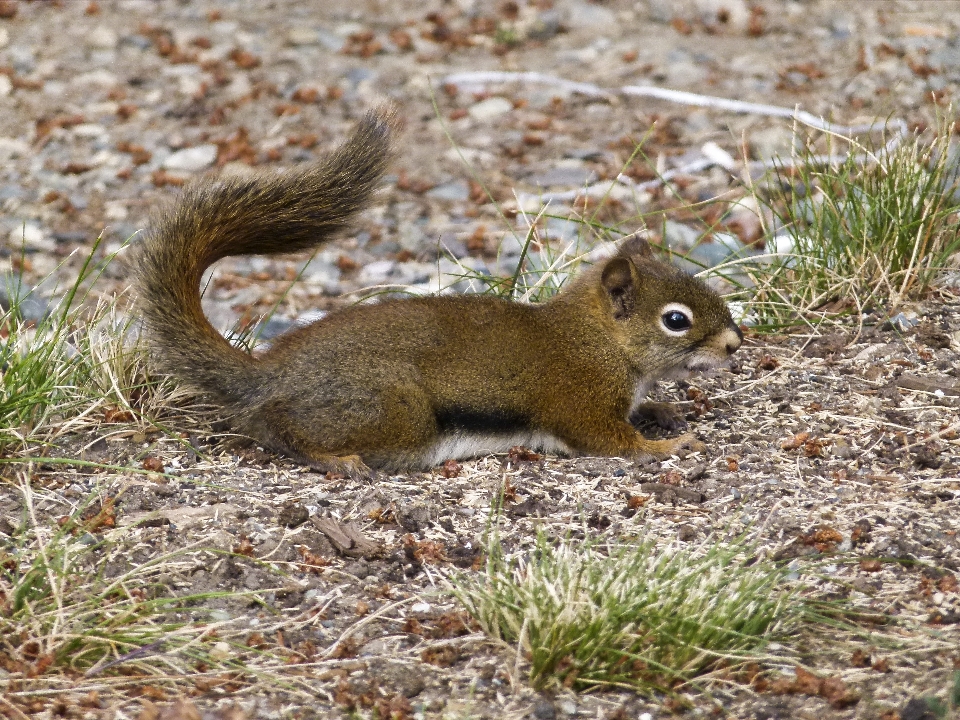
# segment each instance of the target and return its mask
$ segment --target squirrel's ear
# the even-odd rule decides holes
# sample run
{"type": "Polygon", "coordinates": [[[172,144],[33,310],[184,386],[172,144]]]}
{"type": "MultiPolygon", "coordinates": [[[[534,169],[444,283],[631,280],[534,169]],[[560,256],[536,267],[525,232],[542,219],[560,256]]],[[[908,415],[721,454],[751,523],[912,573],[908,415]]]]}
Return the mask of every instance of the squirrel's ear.
{"type": "Polygon", "coordinates": [[[620,242],[618,248],[618,255],[626,257],[639,256],[646,258],[653,258],[653,252],[648,242],[642,235],[643,231],[637,231],[623,238],[620,242]]]}
{"type": "Polygon", "coordinates": [[[615,320],[623,320],[628,318],[634,313],[636,302],[636,283],[635,268],[632,262],[625,257],[617,256],[608,261],[602,272],[600,282],[613,307],[613,315],[615,320]]]}

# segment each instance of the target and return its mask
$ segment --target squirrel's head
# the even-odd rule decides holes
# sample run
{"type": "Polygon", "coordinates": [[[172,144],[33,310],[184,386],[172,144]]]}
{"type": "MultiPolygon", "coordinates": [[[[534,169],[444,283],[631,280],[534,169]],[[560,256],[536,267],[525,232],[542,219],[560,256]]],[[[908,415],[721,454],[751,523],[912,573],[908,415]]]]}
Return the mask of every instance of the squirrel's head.
{"type": "Polygon", "coordinates": [[[726,302],[706,284],[677,268],[656,259],[647,241],[634,233],[620,244],[617,254],[603,263],[598,271],[602,296],[615,325],[622,331],[617,333],[631,359],[643,373],[656,377],[683,378],[694,372],[712,369],[724,363],[742,344],[742,333],[732,318],[726,302]]]}

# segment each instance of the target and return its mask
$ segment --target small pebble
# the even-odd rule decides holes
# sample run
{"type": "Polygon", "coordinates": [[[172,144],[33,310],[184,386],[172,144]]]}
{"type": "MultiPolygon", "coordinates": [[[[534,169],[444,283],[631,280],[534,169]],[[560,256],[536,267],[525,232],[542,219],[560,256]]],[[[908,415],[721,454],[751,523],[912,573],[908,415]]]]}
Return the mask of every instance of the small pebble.
{"type": "Polygon", "coordinates": [[[492,97],[481,101],[471,106],[468,110],[470,117],[478,121],[486,122],[509,112],[513,109],[513,104],[507,99],[500,97],[492,97]]]}
{"type": "Polygon", "coordinates": [[[204,144],[173,152],[163,163],[163,167],[168,170],[187,172],[196,172],[209,167],[215,162],[217,155],[217,146],[212,144],[204,144]]]}

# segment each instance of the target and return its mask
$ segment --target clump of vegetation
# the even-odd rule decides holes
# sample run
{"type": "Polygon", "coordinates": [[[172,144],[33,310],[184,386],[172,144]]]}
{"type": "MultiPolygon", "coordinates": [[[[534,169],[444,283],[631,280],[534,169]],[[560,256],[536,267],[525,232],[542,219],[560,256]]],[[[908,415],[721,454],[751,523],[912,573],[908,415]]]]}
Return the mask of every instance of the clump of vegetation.
{"type": "Polygon", "coordinates": [[[722,664],[728,668],[757,658],[773,637],[782,636],[797,624],[805,609],[784,568],[765,561],[748,562],[753,548],[741,541],[723,542],[709,541],[697,546],[662,545],[649,538],[614,547],[564,540],[554,543],[539,533],[534,551],[522,557],[506,558],[495,532],[490,534],[485,572],[478,576],[460,576],[454,579],[454,594],[490,636],[518,645],[530,665],[530,679],[537,686],[556,684],[584,689],[606,686],[624,686],[643,692],[676,689],[722,664]]]}
{"type": "Polygon", "coordinates": [[[0,452],[7,452],[13,447],[27,445],[38,429],[45,426],[53,416],[62,412],[74,401],[80,381],[79,363],[69,341],[70,329],[74,316],[73,304],[80,284],[79,280],[64,296],[55,307],[34,325],[22,319],[20,307],[30,294],[20,292],[19,278],[14,278],[8,291],[10,305],[0,316],[0,326],[3,336],[0,340],[0,446],[0,452]]]}
{"type": "MultiPolygon", "coordinates": [[[[466,281],[468,291],[480,292],[522,302],[542,302],[555,295],[570,277],[574,274],[587,255],[585,233],[581,233],[562,247],[558,247],[542,236],[540,222],[552,215],[546,215],[545,208],[530,224],[520,243],[520,251],[512,273],[506,276],[495,275],[486,270],[472,267],[455,258],[451,258],[458,268],[449,274],[458,283],[466,281]]],[[[590,226],[584,221],[579,221],[583,228],[590,230],[590,226]]],[[[572,219],[555,216],[561,220],[578,222],[572,219]]]]}
{"type": "Polygon", "coordinates": [[[190,395],[168,380],[149,373],[147,353],[133,314],[123,314],[118,310],[118,297],[92,304],[88,295],[105,269],[114,259],[115,253],[95,262],[100,242],[96,242],[87,255],[77,277],[62,296],[38,319],[26,319],[22,310],[32,291],[22,292],[22,277],[12,277],[8,288],[9,306],[0,313],[0,455],[35,454],[41,445],[82,425],[103,420],[133,422],[158,414],[162,409],[183,403],[190,395]]]}
{"type": "Polygon", "coordinates": [[[7,674],[11,699],[29,700],[31,689],[56,687],[59,681],[74,691],[83,678],[102,687],[108,678],[133,677],[162,684],[192,683],[198,672],[211,674],[242,670],[235,660],[240,656],[226,640],[248,629],[239,625],[231,631],[229,621],[214,623],[195,607],[198,603],[230,594],[178,595],[168,580],[192,562],[184,552],[163,554],[107,578],[105,567],[117,568],[120,559],[112,555],[120,548],[107,537],[122,532],[114,529],[113,500],[90,496],[78,511],[51,527],[37,521],[29,480],[25,472],[21,483],[25,512],[12,544],[0,550],[0,665],[7,674]]]}
{"type": "Polygon", "coordinates": [[[941,132],[931,141],[911,136],[892,148],[864,154],[850,152],[840,161],[822,167],[809,148],[799,156],[797,166],[776,171],[772,191],[766,201],[781,228],[776,237],[767,239],[768,247],[775,245],[776,252],[767,256],[771,265],[754,268],[757,288],[750,306],[763,322],[779,325],[793,323],[798,315],[807,318],[844,311],[862,311],[883,307],[891,311],[903,301],[924,295],[960,250],[960,235],[956,232],[960,213],[956,149],[950,132],[941,132]]]}

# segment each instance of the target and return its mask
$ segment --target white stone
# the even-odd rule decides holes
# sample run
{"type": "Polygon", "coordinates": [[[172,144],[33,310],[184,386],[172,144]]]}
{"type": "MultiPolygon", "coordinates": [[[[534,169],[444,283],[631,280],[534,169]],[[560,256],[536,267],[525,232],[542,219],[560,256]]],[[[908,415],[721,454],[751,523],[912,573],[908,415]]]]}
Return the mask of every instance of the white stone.
{"type": "Polygon", "coordinates": [[[506,113],[513,109],[513,104],[505,98],[499,97],[490,97],[475,104],[469,108],[469,115],[476,120],[481,121],[488,121],[506,113]]]}
{"type": "Polygon", "coordinates": [[[109,28],[104,26],[98,26],[87,35],[86,39],[86,43],[90,48],[110,50],[116,47],[118,40],[117,34],[109,28]]]}
{"type": "Polygon", "coordinates": [[[128,216],[128,210],[124,201],[108,201],[105,205],[104,214],[107,220],[118,221],[125,220],[128,216]]]}
{"type": "Polygon", "coordinates": [[[12,91],[12,82],[7,75],[0,75],[0,96],[5,96],[9,95],[12,91]]]}
{"type": "Polygon", "coordinates": [[[287,36],[287,41],[289,45],[298,46],[315,45],[319,43],[319,37],[316,31],[308,27],[294,27],[289,30],[287,36]]]}
{"type": "Polygon", "coordinates": [[[701,152],[710,160],[728,170],[735,170],[737,167],[737,163],[733,156],[714,142],[710,141],[701,146],[701,152]]]}
{"type": "Polygon", "coordinates": [[[217,155],[217,146],[213,144],[204,144],[177,151],[168,156],[162,165],[165,169],[174,171],[195,172],[209,167],[215,162],[217,155]]]}
{"type": "Polygon", "coordinates": [[[96,138],[107,134],[107,131],[105,127],[101,125],[93,123],[84,123],[73,126],[70,131],[77,137],[96,138]]]}
{"type": "Polygon", "coordinates": [[[52,250],[56,244],[53,241],[46,238],[42,230],[37,224],[27,222],[19,224],[12,229],[9,234],[9,242],[12,247],[18,247],[23,246],[34,249],[45,250],[52,250]]]}
{"type": "Polygon", "coordinates": [[[252,92],[252,85],[249,78],[246,73],[238,73],[234,75],[233,79],[225,89],[224,93],[227,98],[235,100],[240,99],[248,95],[252,92]]]}
{"type": "Polygon", "coordinates": [[[587,2],[572,2],[568,8],[567,15],[567,23],[574,29],[588,28],[593,29],[614,26],[617,22],[616,14],[610,9],[587,2]]]}
{"type": "Polygon", "coordinates": [[[29,144],[16,138],[4,137],[0,137],[0,160],[8,160],[14,158],[25,156],[29,151],[29,144]]]}
{"type": "Polygon", "coordinates": [[[213,645],[209,652],[211,658],[216,661],[223,661],[230,657],[233,653],[230,645],[225,642],[218,642],[213,645]]]}
{"type": "Polygon", "coordinates": [[[50,58],[40,60],[37,64],[32,74],[34,77],[46,79],[51,77],[59,71],[60,66],[57,60],[50,58]]]}
{"type": "Polygon", "coordinates": [[[180,76],[178,84],[178,90],[183,96],[193,97],[197,96],[203,91],[204,83],[202,79],[198,77],[188,76],[180,76]]]}
{"type": "Polygon", "coordinates": [[[366,284],[383,284],[389,282],[396,267],[397,263],[391,260],[378,260],[370,263],[364,266],[360,271],[358,275],[359,282],[366,284]]]}
{"type": "Polygon", "coordinates": [[[335,34],[341,37],[349,37],[358,33],[362,32],[366,29],[365,26],[357,22],[348,22],[337,26],[334,30],[335,34]]]}
{"type": "Polygon", "coordinates": [[[6,28],[0,27],[0,48],[6,47],[9,43],[9,32],[6,28]]]}
{"type": "Polygon", "coordinates": [[[78,75],[73,78],[73,83],[77,85],[96,85],[104,87],[111,87],[120,84],[118,76],[106,70],[101,69],[78,75]]]}
{"type": "Polygon", "coordinates": [[[115,115],[119,109],[119,103],[114,101],[105,101],[87,104],[84,109],[85,113],[89,116],[100,116],[115,115]]]}

